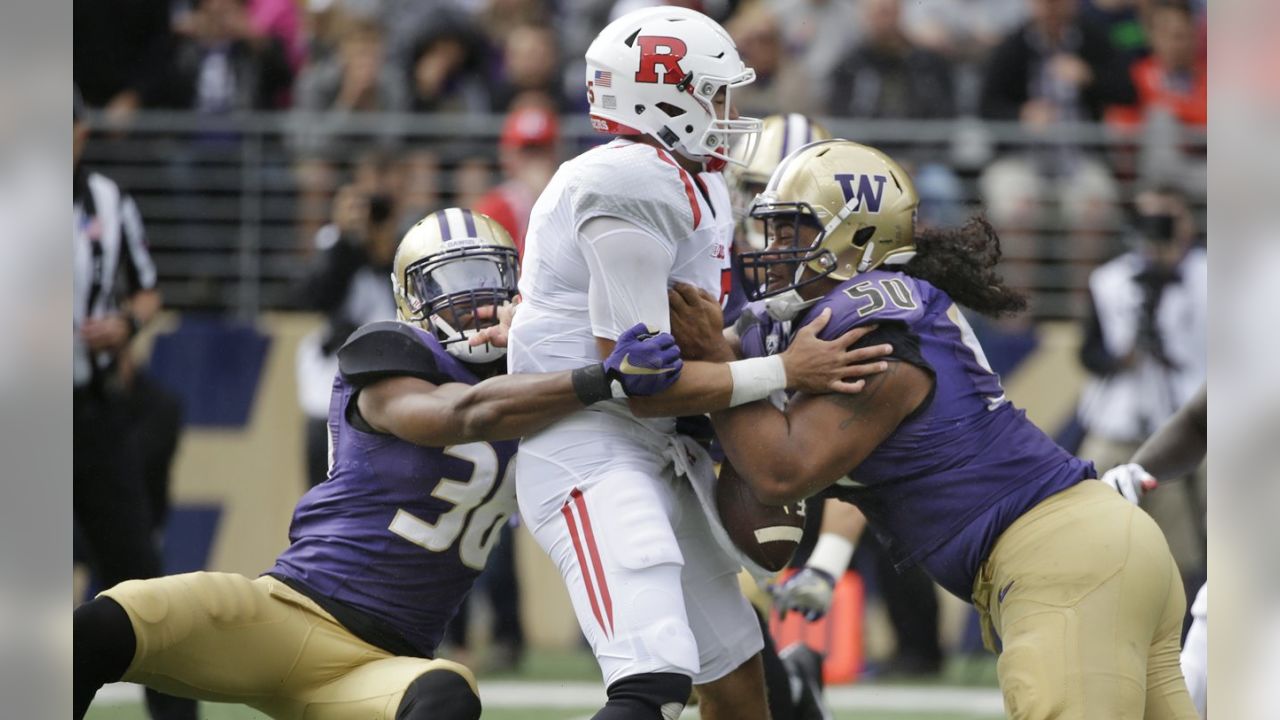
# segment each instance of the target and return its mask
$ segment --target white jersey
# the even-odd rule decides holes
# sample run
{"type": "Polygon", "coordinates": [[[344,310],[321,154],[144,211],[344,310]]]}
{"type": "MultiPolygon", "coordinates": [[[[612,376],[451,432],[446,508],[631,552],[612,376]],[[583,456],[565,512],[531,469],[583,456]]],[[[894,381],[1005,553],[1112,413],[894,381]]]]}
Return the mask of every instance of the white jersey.
{"type": "MultiPolygon", "coordinates": [[[[624,677],[653,672],[681,672],[698,684],[717,681],[760,651],[763,639],[735,579],[740,564],[720,547],[689,481],[679,478],[702,455],[701,472],[715,480],[706,453],[674,434],[674,419],[635,419],[622,399],[597,403],[522,439],[515,475],[521,518],[560,571],[580,625],[600,665],[606,686],[624,677]]],[[[685,172],[668,154],[649,145],[617,140],[563,164],[534,206],[526,240],[520,285],[523,301],[510,330],[508,358],[511,372],[561,371],[600,362],[595,338],[613,339],[637,323],[668,329],[667,288],[676,279],[720,295],[727,287],[732,218],[728,189],[719,174],[685,172]]]]}
{"type": "MultiPolygon", "coordinates": [[[[675,281],[688,282],[721,298],[728,289],[733,224],[729,190],[719,173],[688,174],[667,152],[650,145],[618,139],[563,163],[533,207],[526,240],[520,284],[522,303],[511,328],[508,357],[510,372],[551,372],[581,367],[601,360],[594,338],[613,339],[639,321],[661,330],[670,329],[665,290],[675,281]]],[[[607,412],[632,418],[623,401],[602,402],[584,412],[607,412]]],[[[651,430],[670,434],[673,419],[643,420],[651,430]]]]}

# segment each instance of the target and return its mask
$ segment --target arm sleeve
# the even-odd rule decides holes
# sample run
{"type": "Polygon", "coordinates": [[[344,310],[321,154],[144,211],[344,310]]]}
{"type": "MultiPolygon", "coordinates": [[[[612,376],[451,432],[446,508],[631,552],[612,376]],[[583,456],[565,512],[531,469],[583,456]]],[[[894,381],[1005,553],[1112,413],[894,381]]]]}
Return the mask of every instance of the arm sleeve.
{"type": "Polygon", "coordinates": [[[673,244],[630,222],[615,217],[603,216],[585,221],[579,231],[579,241],[590,272],[588,307],[593,334],[600,338],[615,339],[624,331],[639,322],[644,322],[654,330],[669,331],[670,325],[667,297],[668,281],[674,262],[675,253],[673,244]]]}
{"type": "Polygon", "coordinates": [[[148,250],[145,231],[140,213],[134,200],[129,195],[122,195],[120,211],[120,219],[127,258],[123,263],[129,293],[154,289],[156,285],[156,268],[148,250]]]}

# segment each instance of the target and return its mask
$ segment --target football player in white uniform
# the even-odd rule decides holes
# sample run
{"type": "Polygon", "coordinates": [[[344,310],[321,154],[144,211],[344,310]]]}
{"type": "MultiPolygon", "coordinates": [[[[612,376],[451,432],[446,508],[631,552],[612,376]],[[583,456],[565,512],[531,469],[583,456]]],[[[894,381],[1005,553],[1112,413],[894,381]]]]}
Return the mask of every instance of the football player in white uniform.
{"type": "MultiPolygon", "coordinates": [[[[692,684],[699,686],[703,719],[764,720],[768,717],[758,656],[762,644],[759,627],[735,580],[741,563],[718,546],[689,484],[676,474],[710,466],[704,450],[674,433],[675,418],[760,399],[787,386],[856,393],[863,383],[857,377],[876,370],[853,365],[874,355],[847,350],[854,336],[822,344],[811,331],[778,364],[686,362],[678,382],[644,402],[605,401],[523,439],[516,480],[521,516],[562,573],[581,626],[597,657],[608,691],[608,703],[594,717],[600,720],[670,720],[679,716],[692,684]]],[[[706,15],[673,6],[631,12],[604,28],[586,52],[586,82],[593,126],[620,137],[563,164],[535,205],[528,230],[520,289],[524,300],[509,332],[509,365],[514,374],[573,368],[597,362],[623,330],[640,321],[656,330],[669,328],[667,289],[680,280],[722,297],[727,288],[733,216],[727,187],[721,175],[732,137],[757,134],[760,121],[736,116],[731,91],[754,80],[727,33],[706,15]]]]}

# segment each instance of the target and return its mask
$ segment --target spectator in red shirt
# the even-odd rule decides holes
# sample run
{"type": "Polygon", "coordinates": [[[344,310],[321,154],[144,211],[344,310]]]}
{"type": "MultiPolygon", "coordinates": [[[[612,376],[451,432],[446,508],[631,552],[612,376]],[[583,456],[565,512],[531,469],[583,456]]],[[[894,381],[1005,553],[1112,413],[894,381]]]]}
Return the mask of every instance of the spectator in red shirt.
{"type": "Polygon", "coordinates": [[[1195,18],[1189,5],[1183,0],[1159,0],[1150,11],[1148,22],[1149,39],[1152,52],[1148,57],[1133,63],[1130,72],[1137,95],[1137,105],[1113,109],[1108,117],[1119,125],[1138,125],[1154,110],[1164,110],[1185,126],[1204,127],[1207,123],[1207,73],[1204,59],[1198,48],[1199,41],[1195,18]]]}
{"type": "Polygon", "coordinates": [[[518,104],[505,120],[500,141],[500,161],[505,180],[480,199],[472,209],[494,219],[508,231],[522,258],[525,234],[533,205],[557,169],[558,122],[554,113],[541,104],[518,104]]]}

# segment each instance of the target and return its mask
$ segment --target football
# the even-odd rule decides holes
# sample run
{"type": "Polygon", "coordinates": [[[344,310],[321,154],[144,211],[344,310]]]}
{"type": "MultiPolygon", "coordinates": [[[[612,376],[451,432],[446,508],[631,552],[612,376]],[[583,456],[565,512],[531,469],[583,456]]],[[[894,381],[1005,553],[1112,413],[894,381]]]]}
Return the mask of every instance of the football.
{"type": "Polygon", "coordinates": [[[716,507],[725,530],[738,549],[759,565],[770,571],[782,570],[791,559],[802,537],[805,518],[804,501],[781,506],[768,506],[758,501],[745,480],[726,461],[721,468],[715,490],[716,507]]]}

